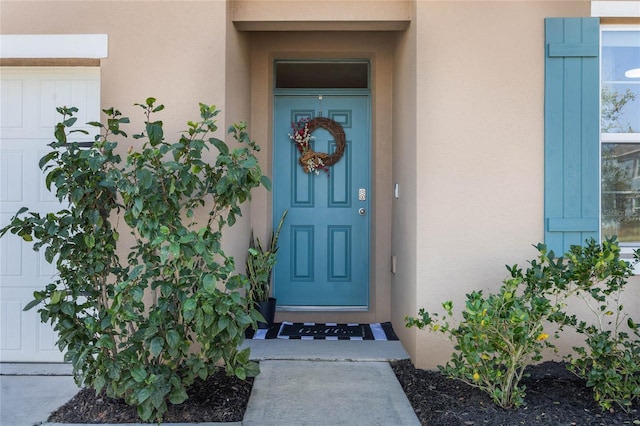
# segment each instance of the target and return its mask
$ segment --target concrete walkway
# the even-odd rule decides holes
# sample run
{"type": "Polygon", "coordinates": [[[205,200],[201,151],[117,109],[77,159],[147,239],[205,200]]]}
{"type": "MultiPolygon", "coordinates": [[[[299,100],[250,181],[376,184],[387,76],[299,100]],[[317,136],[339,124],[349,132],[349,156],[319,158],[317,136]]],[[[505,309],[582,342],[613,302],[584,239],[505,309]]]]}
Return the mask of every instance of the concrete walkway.
{"type": "MultiPolygon", "coordinates": [[[[248,341],[244,344],[252,348],[252,359],[260,361],[261,373],[255,380],[243,423],[225,423],[222,425],[318,425],[420,425],[418,420],[387,361],[409,358],[400,342],[367,341],[292,341],[276,340],[248,341]]],[[[0,424],[4,426],[30,426],[34,425],[61,426],[61,424],[45,423],[50,413],[70,399],[78,390],[70,376],[70,366],[59,365],[0,364],[0,379],[2,392],[0,396],[0,424]]]]}

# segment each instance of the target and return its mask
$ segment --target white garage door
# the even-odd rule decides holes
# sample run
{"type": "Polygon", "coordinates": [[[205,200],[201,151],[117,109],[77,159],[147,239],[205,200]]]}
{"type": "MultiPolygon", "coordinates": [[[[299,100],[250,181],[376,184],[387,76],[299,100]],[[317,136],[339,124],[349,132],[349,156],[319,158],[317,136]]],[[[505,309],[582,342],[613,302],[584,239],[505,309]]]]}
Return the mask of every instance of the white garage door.
{"type": "MultiPolygon", "coordinates": [[[[79,107],[78,124],[100,120],[100,81],[99,68],[75,67],[0,67],[0,226],[6,225],[17,211],[24,205],[33,211],[45,212],[58,211],[61,206],[44,184],[44,176],[38,165],[39,160],[48,150],[47,144],[52,143],[54,126],[62,117],[54,110],[58,106],[79,107]]],[[[7,234],[0,242],[0,362],[60,362],[64,357],[55,344],[57,338],[50,324],[41,324],[36,308],[23,313],[23,307],[32,300],[33,292],[44,288],[56,274],[55,267],[44,260],[43,254],[33,251],[30,244],[15,236],[7,234]]]]}

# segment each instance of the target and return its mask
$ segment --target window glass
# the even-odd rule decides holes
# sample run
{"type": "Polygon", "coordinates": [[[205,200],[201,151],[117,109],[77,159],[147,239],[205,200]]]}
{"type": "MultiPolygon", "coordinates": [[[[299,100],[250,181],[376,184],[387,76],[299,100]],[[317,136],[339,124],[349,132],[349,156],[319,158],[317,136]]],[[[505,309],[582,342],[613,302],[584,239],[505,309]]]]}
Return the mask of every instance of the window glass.
{"type": "Polygon", "coordinates": [[[311,62],[289,61],[279,61],[275,63],[276,88],[305,88],[328,89],[364,89],[368,88],[369,76],[369,64],[366,62],[311,62]]]}
{"type": "Polygon", "coordinates": [[[616,235],[620,242],[640,244],[640,184],[640,175],[637,170],[640,163],[640,143],[603,143],[602,148],[602,232],[605,237],[616,235]]]}
{"type": "Polygon", "coordinates": [[[605,27],[602,32],[601,57],[601,178],[602,185],[601,202],[601,229],[603,237],[617,236],[621,244],[640,247],[640,28],[609,29],[605,27]]]}

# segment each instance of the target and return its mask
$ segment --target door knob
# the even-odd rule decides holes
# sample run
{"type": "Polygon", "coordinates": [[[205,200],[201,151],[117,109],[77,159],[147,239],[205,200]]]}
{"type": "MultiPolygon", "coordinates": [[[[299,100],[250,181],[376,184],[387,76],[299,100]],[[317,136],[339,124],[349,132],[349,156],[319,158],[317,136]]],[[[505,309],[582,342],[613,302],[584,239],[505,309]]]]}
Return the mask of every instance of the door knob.
{"type": "Polygon", "coordinates": [[[362,216],[366,215],[366,210],[365,208],[361,208],[358,210],[358,214],[362,216]]]}

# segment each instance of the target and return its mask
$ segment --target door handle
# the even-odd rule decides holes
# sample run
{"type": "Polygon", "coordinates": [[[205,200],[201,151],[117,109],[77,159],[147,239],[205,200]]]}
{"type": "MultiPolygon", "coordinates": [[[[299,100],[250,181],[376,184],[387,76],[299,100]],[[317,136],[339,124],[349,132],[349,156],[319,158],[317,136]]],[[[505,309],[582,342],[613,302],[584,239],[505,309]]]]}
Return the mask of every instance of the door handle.
{"type": "Polygon", "coordinates": [[[366,210],[365,208],[361,208],[358,210],[358,214],[362,216],[365,216],[366,214],[366,210]]]}

